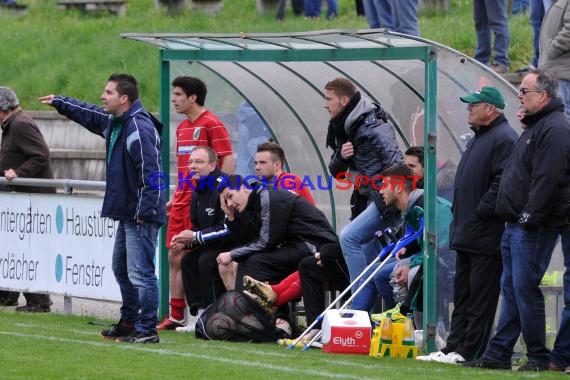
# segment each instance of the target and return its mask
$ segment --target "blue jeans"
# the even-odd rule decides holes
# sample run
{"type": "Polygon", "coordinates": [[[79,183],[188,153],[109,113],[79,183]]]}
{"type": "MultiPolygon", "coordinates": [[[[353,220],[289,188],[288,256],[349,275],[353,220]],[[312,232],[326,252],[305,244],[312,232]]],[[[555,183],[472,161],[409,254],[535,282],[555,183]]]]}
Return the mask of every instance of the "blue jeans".
{"type": "Polygon", "coordinates": [[[501,250],[503,261],[503,270],[501,278],[501,291],[502,297],[499,320],[496,334],[490,342],[483,356],[492,359],[500,361],[510,361],[513,353],[513,348],[521,332],[527,348],[527,356],[529,360],[542,365],[549,365],[549,352],[545,345],[545,307],[544,298],[539,286],[542,279],[547,269],[561,229],[539,228],[535,230],[525,230],[519,224],[507,223],[501,243],[501,250]]]}
{"type": "Polygon", "coordinates": [[[493,45],[494,47],[494,63],[502,65],[508,68],[509,64],[508,53],[510,36],[509,31],[505,0],[474,0],[474,18],[477,40],[474,58],[483,64],[490,65],[491,51],[493,45]],[[492,33],[494,36],[494,44],[492,44],[492,33]]]}
{"type": "Polygon", "coordinates": [[[394,22],[392,17],[391,0],[363,0],[363,3],[366,17],[370,28],[385,28],[389,30],[394,30],[394,22]]]}
{"type": "MultiPolygon", "coordinates": [[[[395,218],[388,220],[383,220],[382,215],[373,201],[365,210],[352,221],[344,227],[340,234],[340,242],[342,253],[347,265],[351,283],[365,269],[367,265],[375,259],[379,253],[381,248],[378,240],[375,235],[375,232],[382,231],[387,227],[393,227],[397,225],[399,221],[395,218]]],[[[359,284],[355,284],[352,289],[355,290],[359,284]]]]}
{"type": "Polygon", "coordinates": [[[565,114],[568,120],[570,121],[570,80],[560,79],[558,81],[559,97],[563,100],[565,107],[565,114]]]}
{"type": "MultiPolygon", "coordinates": [[[[304,0],[305,17],[312,17],[316,18],[320,17],[322,1],[320,0],[304,0]]],[[[338,13],[338,0],[327,0],[327,18],[329,19],[335,17],[337,17],[338,13]]]]}
{"type": "Polygon", "coordinates": [[[141,333],[156,332],[158,305],[158,290],[154,259],[155,255],[159,225],[155,223],[147,223],[139,224],[129,221],[120,221],[117,229],[112,261],[112,269],[120,289],[122,298],[121,319],[134,322],[136,331],[141,333]]]}
{"type": "Polygon", "coordinates": [[[561,321],[553,349],[550,355],[552,361],[561,368],[564,368],[570,366],[570,228],[561,233],[562,247],[564,258],[565,272],[563,277],[564,295],[564,307],[562,313],[561,321]]]}
{"type": "Polygon", "coordinates": [[[512,14],[515,15],[521,13],[526,13],[529,5],[529,0],[514,0],[512,8],[512,14]]]}
{"type": "Polygon", "coordinates": [[[538,67],[539,55],[539,44],[540,30],[542,22],[546,12],[550,6],[553,0],[530,0],[530,15],[529,17],[531,25],[533,29],[533,37],[534,55],[532,64],[536,67],[538,67]]]}
{"type": "MultiPolygon", "coordinates": [[[[393,294],[393,288],[390,284],[390,276],[398,261],[395,257],[390,257],[377,274],[373,278],[352,301],[352,308],[356,310],[362,310],[369,311],[374,304],[378,294],[381,296],[384,302],[385,309],[392,309],[395,305],[393,294]]],[[[370,275],[378,267],[376,266],[369,270],[370,275]]]]}
{"type": "Polygon", "coordinates": [[[416,36],[420,35],[418,20],[418,14],[419,0],[391,0],[392,16],[394,23],[394,31],[397,32],[416,36]]]}

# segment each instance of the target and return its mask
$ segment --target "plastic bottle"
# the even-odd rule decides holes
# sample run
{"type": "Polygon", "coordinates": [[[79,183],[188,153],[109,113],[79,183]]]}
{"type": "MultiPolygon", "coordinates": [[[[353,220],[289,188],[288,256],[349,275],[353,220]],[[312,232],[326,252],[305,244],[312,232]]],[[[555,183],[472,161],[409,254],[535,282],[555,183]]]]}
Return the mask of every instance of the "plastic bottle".
{"type": "Polygon", "coordinates": [[[436,336],[439,336],[442,340],[445,343],[447,336],[446,328],[445,327],[442,316],[440,316],[439,315],[438,320],[436,327],[436,336]]]}
{"type": "Polygon", "coordinates": [[[393,329],[392,326],[392,320],[391,313],[387,313],[387,315],[382,324],[381,337],[380,337],[382,345],[383,344],[391,344],[392,342],[393,329]]]}
{"type": "Polygon", "coordinates": [[[372,335],[370,347],[369,356],[375,357],[378,356],[380,347],[380,334],[381,336],[380,324],[379,322],[375,322],[375,326],[373,330],[372,335]]]}
{"type": "Polygon", "coordinates": [[[412,315],[413,314],[409,313],[406,316],[406,320],[405,322],[403,335],[402,344],[406,346],[413,346],[415,345],[414,334],[414,327],[413,322],[412,315]]]}
{"type": "MultiPolygon", "coordinates": [[[[296,339],[278,339],[276,343],[280,346],[285,346],[289,348],[294,348],[290,345],[292,345],[295,340],[296,339]]],[[[301,341],[300,341],[296,343],[295,348],[305,348],[305,344],[301,341]]]]}

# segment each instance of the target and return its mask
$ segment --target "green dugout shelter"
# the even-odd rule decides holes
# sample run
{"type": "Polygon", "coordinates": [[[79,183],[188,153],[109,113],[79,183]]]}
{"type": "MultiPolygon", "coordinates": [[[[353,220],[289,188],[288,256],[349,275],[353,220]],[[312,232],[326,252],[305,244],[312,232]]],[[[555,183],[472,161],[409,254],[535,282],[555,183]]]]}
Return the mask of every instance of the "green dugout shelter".
{"type": "MultiPolygon", "coordinates": [[[[164,163],[176,162],[172,151],[173,131],[181,116],[175,114],[170,104],[171,80],[178,75],[199,76],[209,85],[206,107],[221,116],[231,135],[240,174],[252,174],[252,158],[257,144],[270,137],[282,145],[287,155],[288,169],[306,178],[316,190],[312,191],[318,205],[325,213],[338,232],[348,221],[350,192],[329,176],[327,165],[332,151],[324,146],[329,118],[324,106],[324,85],[333,78],[343,76],[353,81],[365,95],[384,107],[396,129],[401,149],[414,145],[423,145],[426,150],[425,169],[426,229],[424,289],[436,290],[436,268],[439,264],[435,202],[436,192],[444,197],[452,195],[454,170],[471,132],[467,124],[467,109],[458,97],[486,85],[497,86],[508,102],[504,113],[513,121],[518,105],[515,89],[507,82],[476,61],[452,49],[420,38],[375,29],[371,30],[331,30],[295,33],[269,34],[237,34],[123,33],[121,37],[154,45],[159,49],[160,91],[160,113],[162,122],[172,128],[165,130],[164,163]],[[438,176],[438,172],[450,174],[438,176]]],[[[438,315],[446,312],[436,311],[436,305],[445,301],[433,291],[425,291],[424,296],[424,335],[429,351],[434,349],[435,329],[438,315]]],[[[168,265],[166,252],[160,252],[161,314],[168,314],[168,265]]],[[[449,279],[439,277],[438,283],[449,283],[449,279]]]]}

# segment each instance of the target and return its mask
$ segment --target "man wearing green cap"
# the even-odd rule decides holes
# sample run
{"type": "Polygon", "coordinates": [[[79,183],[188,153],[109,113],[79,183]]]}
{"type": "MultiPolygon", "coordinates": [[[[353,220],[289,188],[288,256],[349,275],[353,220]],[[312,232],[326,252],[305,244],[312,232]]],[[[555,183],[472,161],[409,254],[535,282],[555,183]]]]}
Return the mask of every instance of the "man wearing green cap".
{"type": "Polygon", "coordinates": [[[450,227],[450,248],[457,252],[454,286],[454,310],[452,316],[450,331],[446,346],[440,351],[415,358],[421,361],[431,361],[455,364],[476,359],[481,356],[490,336],[499,297],[502,267],[500,243],[504,228],[504,222],[495,213],[497,193],[504,166],[514,147],[518,136],[503,114],[505,104],[502,94],[494,87],[485,87],[459,99],[467,104],[468,122],[475,135],[468,143],[459,163],[455,179],[453,203],[453,218],[450,227]]]}

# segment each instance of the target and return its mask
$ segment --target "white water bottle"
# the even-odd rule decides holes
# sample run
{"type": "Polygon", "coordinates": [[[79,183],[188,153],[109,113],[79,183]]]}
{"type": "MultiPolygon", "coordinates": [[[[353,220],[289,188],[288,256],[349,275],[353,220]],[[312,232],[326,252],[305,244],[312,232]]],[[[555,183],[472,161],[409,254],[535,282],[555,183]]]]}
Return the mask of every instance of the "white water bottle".
{"type": "Polygon", "coordinates": [[[442,316],[438,316],[438,321],[436,327],[436,343],[437,347],[441,350],[445,346],[447,335],[447,334],[444,322],[442,316]]]}

